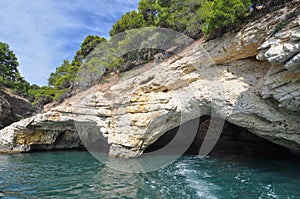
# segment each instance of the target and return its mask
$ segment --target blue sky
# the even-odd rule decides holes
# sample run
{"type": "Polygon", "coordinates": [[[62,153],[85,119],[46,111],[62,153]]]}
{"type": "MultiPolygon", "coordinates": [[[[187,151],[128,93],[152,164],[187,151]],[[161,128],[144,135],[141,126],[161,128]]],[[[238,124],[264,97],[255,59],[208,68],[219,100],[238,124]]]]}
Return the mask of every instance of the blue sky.
{"type": "Polygon", "coordinates": [[[72,60],[75,53],[80,47],[81,43],[88,34],[103,36],[109,38],[109,31],[114,23],[125,13],[132,10],[137,9],[139,0],[27,0],[0,0],[1,5],[0,10],[0,41],[10,45],[10,49],[14,51],[20,64],[19,69],[22,76],[32,84],[47,85],[47,80],[51,72],[55,71],[56,67],[61,65],[64,59],[72,60]]]}

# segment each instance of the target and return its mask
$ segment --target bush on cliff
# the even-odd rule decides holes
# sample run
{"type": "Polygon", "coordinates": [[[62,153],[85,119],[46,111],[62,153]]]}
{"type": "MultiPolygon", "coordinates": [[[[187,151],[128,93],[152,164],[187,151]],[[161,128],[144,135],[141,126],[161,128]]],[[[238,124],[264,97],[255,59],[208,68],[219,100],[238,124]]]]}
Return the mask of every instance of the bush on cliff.
{"type": "Polygon", "coordinates": [[[141,0],[139,3],[138,11],[129,12],[122,16],[122,18],[114,24],[110,32],[110,36],[113,36],[124,31],[133,29],[146,27],[153,26],[157,27],[168,28],[184,33],[193,38],[199,38],[201,35],[201,24],[203,20],[200,15],[198,11],[201,6],[201,0],[141,0]]]}
{"type": "Polygon", "coordinates": [[[222,34],[224,29],[232,28],[235,26],[240,26],[245,15],[251,3],[249,0],[215,0],[213,1],[203,1],[202,7],[200,8],[204,21],[205,21],[202,26],[202,29],[205,34],[210,33],[216,32],[216,31],[220,34],[222,34]]]}
{"type": "Polygon", "coordinates": [[[51,73],[48,79],[48,86],[39,87],[31,88],[29,92],[31,96],[34,105],[38,105],[39,108],[46,104],[48,102],[55,100],[63,101],[65,97],[66,98],[71,96],[71,91],[80,68],[89,54],[96,48],[96,46],[105,41],[106,39],[98,36],[88,35],[82,43],[80,49],[76,53],[73,60],[71,62],[68,60],[64,60],[62,64],[58,67],[57,67],[55,72],[51,73]]]}

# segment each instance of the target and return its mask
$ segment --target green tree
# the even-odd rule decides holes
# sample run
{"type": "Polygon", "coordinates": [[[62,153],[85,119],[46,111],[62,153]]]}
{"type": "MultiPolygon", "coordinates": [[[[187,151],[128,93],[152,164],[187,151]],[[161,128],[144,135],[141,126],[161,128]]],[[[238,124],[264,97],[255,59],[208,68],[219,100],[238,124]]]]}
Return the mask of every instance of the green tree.
{"type": "Polygon", "coordinates": [[[72,65],[81,65],[83,60],[96,48],[96,46],[103,42],[107,41],[106,40],[105,38],[93,35],[88,35],[84,40],[81,45],[81,46],[80,50],[77,51],[74,57],[74,60],[72,61],[72,65]]]}
{"type": "Polygon", "coordinates": [[[45,105],[51,102],[55,99],[58,94],[58,93],[57,89],[46,86],[44,86],[40,87],[36,85],[33,85],[30,87],[29,94],[29,95],[33,97],[32,98],[31,100],[36,107],[42,109],[44,105],[45,105]]]}
{"type": "Polygon", "coordinates": [[[203,32],[206,33],[211,33],[218,30],[222,32],[222,29],[229,26],[229,25],[236,26],[240,25],[241,22],[250,5],[251,4],[249,0],[216,0],[212,1],[206,0],[207,1],[203,1],[203,3],[200,9],[200,12],[205,21],[204,25],[202,27],[203,32]]]}
{"type": "Polygon", "coordinates": [[[53,87],[59,90],[62,90],[70,88],[73,84],[76,78],[78,71],[83,63],[83,62],[92,51],[101,43],[106,41],[106,39],[102,37],[92,35],[88,35],[82,43],[81,46],[80,50],[77,51],[74,57],[74,59],[70,64],[70,60],[64,60],[63,64],[57,68],[55,72],[51,73],[49,78],[48,81],[49,86],[53,87]]]}
{"type": "Polygon", "coordinates": [[[158,24],[159,14],[162,10],[162,8],[160,5],[158,0],[140,0],[138,10],[143,16],[146,23],[146,26],[153,26],[158,24]]]}
{"type": "Polygon", "coordinates": [[[132,29],[141,28],[146,26],[146,21],[145,21],[143,16],[141,13],[134,11],[130,12],[128,12],[122,16],[122,18],[114,24],[111,30],[110,31],[110,36],[113,36],[124,31],[132,29]]]}
{"type": "Polygon", "coordinates": [[[124,31],[139,28],[153,26],[157,27],[170,28],[177,31],[184,33],[194,38],[199,38],[202,32],[201,27],[203,20],[202,16],[197,12],[201,5],[201,0],[141,0],[139,3],[138,12],[136,11],[129,12],[122,16],[122,17],[112,28],[110,32],[110,36],[113,36],[124,31]]]}
{"type": "Polygon", "coordinates": [[[9,45],[5,43],[0,42],[0,78],[4,81],[12,82],[17,80],[21,77],[19,73],[17,68],[19,65],[19,64],[15,55],[9,48],[9,45]]]}
{"type": "Polygon", "coordinates": [[[51,73],[48,79],[48,86],[38,87],[31,88],[30,93],[33,97],[34,101],[33,103],[40,107],[54,100],[62,101],[63,99],[72,95],[71,93],[72,87],[73,87],[78,74],[78,72],[81,67],[85,62],[90,53],[101,43],[106,41],[106,39],[102,37],[92,35],[88,35],[82,43],[80,49],[76,53],[73,60],[71,62],[68,60],[64,60],[62,64],[58,67],[57,67],[55,72],[51,73]]]}
{"type": "MultiPolygon", "coordinates": [[[[56,68],[56,72],[50,74],[50,76],[48,80],[49,86],[52,86],[58,89],[59,90],[67,88],[69,88],[71,84],[70,72],[73,72],[71,71],[70,71],[71,65],[68,60],[64,60],[63,64],[60,67],[56,68]]],[[[76,76],[76,71],[75,74],[76,76]]]]}
{"type": "Polygon", "coordinates": [[[165,4],[165,3],[161,5],[167,5],[167,7],[163,7],[162,10],[163,10],[159,15],[159,26],[166,28],[170,28],[185,34],[195,39],[199,38],[200,35],[201,37],[202,29],[201,31],[201,26],[204,20],[202,16],[198,13],[198,11],[201,6],[201,1],[199,0],[170,0],[170,5],[165,4]]]}
{"type": "Polygon", "coordinates": [[[14,52],[9,49],[9,45],[5,43],[1,42],[0,43],[0,84],[1,84],[14,90],[25,97],[29,97],[29,93],[28,92],[30,88],[30,85],[20,74],[17,67],[19,66],[19,64],[15,55],[14,52]]]}

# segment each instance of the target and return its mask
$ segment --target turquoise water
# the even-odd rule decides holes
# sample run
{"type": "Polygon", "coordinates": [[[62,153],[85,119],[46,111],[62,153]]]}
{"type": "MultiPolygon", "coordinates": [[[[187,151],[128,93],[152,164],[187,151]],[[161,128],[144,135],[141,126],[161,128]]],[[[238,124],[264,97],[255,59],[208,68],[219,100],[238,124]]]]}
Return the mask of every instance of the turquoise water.
{"type": "Polygon", "coordinates": [[[293,159],[252,158],[235,155],[224,157],[209,157],[203,158],[196,156],[185,156],[168,166],[155,172],[138,174],[120,173],[105,166],[97,161],[86,152],[81,151],[67,152],[54,152],[8,155],[0,155],[0,198],[6,199],[15,198],[150,198],[203,198],[207,199],[220,198],[300,198],[300,161],[293,159]]]}

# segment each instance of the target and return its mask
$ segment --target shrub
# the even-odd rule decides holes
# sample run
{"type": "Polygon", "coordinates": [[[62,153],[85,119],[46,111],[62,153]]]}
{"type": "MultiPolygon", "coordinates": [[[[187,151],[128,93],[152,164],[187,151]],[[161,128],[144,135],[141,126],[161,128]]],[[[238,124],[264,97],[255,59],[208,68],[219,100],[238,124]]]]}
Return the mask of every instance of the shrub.
{"type": "Polygon", "coordinates": [[[205,22],[202,27],[203,32],[207,34],[216,31],[222,32],[222,28],[223,29],[229,26],[239,26],[242,21],[242,20],[250,5],[251,4],[249,0],[215,0],[213,1],[204,1],[202,7],[201,6],[200,11],[205,21],[205,22]]]}

